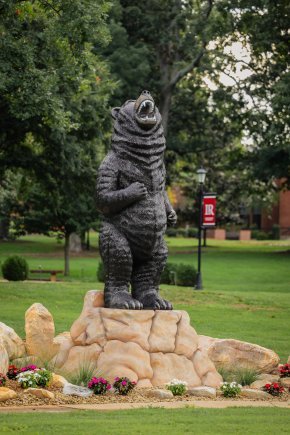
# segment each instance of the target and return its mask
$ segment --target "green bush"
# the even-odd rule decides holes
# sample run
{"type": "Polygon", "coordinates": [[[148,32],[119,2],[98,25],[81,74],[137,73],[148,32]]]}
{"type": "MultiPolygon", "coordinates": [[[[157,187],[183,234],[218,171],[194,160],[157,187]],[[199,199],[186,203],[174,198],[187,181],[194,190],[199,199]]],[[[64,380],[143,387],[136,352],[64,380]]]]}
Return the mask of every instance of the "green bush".
{"type": "Polygon", "coordinates": [[[2,273],[4,278],[10,281],[22,281],[28,279],[29,269],[27,261],[23,258],[19,256],[15,255],[16,256],[11,256],[7,258],[4,262],[2,266],[2,273]]]}
{"type": "Polygon", "coordinates": [[[176,237],[177,235],[177,229],[175,228],[168,228],[166,232],[166,235],[169,237],[176,237]]]}
{"type": "Polygon", "coordinates": [[[191,238],[197,238],[198,236],[198,229],[196,228],[189,228],[188,231],[188,237],[191,238]]]}
{"type": "Polygon", "coordinates": [[[270,235],[263,231],[255,230],[253,231],[252,232],[252,238],[258,240],[269,240],[271,238],[270,235]]]}
{"type": "Polygon", "coordinates": [[[178,263],[176,270],[176,285],[183,286],[194,286],[196,282],[196,271],[195,267],[191,265],[179,264],[178,263]]]}
{"type": "Polygon", "coordinates": [[[167,263],[161,275],[160,283],[163,284],[175,284],[175,278],[177,267],[179,265],[172,263],[167,263]]]}
{"type": "Polygon", "coordinates": [[[180,237],[188,237],[188,230],[184,228],[180,228],[178,229],[177,230],[177,236],[180,237]]]}
{"type": "Polygon", "coordinates": [[[98,267],[97,274],[97,278],[98,282],[104,282],[105,280],[105,272],[104,265],[102,261],[100,261],[98,267]]]}

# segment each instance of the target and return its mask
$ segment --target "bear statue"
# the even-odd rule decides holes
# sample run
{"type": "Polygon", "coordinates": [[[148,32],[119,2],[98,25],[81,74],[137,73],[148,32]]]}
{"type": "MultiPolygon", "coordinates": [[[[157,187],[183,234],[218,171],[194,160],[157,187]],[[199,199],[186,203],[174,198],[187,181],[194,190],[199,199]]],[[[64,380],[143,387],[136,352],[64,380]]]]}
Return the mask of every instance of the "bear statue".
{"type": "Polygon", "coordinates": [[[165,188],[165,181],[166,175],[164,163],[165,139],[161,122],[161,116],[149,91],[143,91],[137,100],[127,100],[122,107],[113,109],[114,128],[111,149],[103,161],[99,169],[96,190],[97,209],[103,214],[103,220],[100,236],[100,253],[104,264],[105,274],[105,308],[134,309],[172,310],[172,304],[160,297],[158,293],[160,277],[166,263],[168,251],[163,237],[168,224],[172,225],[176,224],[177,216],[169,201],[165,188]],[[131,293],[128,291],[131,284],[131,293]]]}

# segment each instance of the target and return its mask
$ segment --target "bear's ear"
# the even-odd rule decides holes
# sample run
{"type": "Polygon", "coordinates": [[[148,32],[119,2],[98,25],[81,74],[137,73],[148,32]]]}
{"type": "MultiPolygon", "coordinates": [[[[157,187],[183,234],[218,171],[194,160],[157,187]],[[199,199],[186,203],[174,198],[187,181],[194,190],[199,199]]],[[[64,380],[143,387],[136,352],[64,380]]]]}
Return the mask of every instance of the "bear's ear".
{"type": "Polygon", "coordinates": [[[118,118],[119,110],[120,112],[120,107],[116,107],[112,109],[111,114],[111,116],[114,117],[112,118],[116,120],[118,118]]]}

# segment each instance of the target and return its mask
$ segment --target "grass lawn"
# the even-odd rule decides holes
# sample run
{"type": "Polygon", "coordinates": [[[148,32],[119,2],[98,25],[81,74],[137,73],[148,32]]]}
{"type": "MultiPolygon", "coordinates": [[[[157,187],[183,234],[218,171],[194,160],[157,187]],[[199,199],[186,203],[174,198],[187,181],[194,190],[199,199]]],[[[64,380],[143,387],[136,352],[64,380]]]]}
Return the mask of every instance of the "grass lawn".
{"type": "Polygon", "coordinates": [[[0,414],[0,433],[6,433],[10,432],[33,435],[54,434],[95,434],[99,433],[124,435],[133,434],[196,434],[252,434],[256,435],[261,434],[289,434],[290,420],[290,410],[278,408],[239,408],[217,409],[200,409],[188,408],[171,410],[159,409],[145,409],[124,411],[104,412],[87,411],[68,413],[48,413],[0,414]]]}
{"type": "MultiPolygon", "coordinates": [[[[173,286],[162,286],[160,293],[174,303],[175,309],[184,309],[188,311],[192,324],[200,334],[223,338],[234,338],[255,343],[274,349],[284,361],[290,353],[290,241],[244,242],[226,241],[222,242],[209,240],[207,248],[203,250],[202,265],[204,291],[198,291],[188,288],[173,286]]],[[[42,302],[54,316],[57,333],[68,330],[80,312],[84,295],[88,289],[102,289],[104,284],[96,283],[96,271],[98,259],[98,253],[95,247],[90,253],[72,256],[70,278],[58,283],[40,283],[34,282],[12,283],[0,282],[0,303],[1,309],[0,320],[12,327],[24,337],[24,312],[33,302],[42,302]]],[[[10,254],[15,253],[24,255],[32,269],[38,267],[63,269],[63,248],[53,239],[41,236],[28,236],[14,242],[0,243],[0,262],[10,254]]],[[[169,262],[197,263],[196,247],[197,243],[196,239],[169,238],[168,243],[170,251],[169,262]]],[[[97,246],[97,235],[92,235],[92,245],[97,246]]]]}

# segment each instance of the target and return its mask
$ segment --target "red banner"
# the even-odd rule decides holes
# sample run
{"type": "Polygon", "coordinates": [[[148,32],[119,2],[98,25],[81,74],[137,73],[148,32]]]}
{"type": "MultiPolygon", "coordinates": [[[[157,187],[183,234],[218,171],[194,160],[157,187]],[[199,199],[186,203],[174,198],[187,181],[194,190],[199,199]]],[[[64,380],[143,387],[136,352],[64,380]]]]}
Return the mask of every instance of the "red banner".
{"type": "Polygon", "coordinates": [[[205,227],[215,226],[216,224],[216,195],[212,194],[204,194],[203,199],[203,205],[202,210],[203,208],[202,219],[202,226],[205,227]]]}

